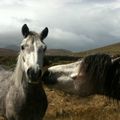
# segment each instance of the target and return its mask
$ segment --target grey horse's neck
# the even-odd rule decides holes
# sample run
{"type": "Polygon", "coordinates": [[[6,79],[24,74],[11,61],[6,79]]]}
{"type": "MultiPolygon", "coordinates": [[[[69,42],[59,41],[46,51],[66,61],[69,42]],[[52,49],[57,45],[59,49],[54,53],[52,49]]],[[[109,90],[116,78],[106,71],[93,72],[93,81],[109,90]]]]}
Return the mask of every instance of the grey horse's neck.
{"type": "Polygon", "coordinates": [[[22,63],[22,59],[21,55],[18,56],[17,65],[16,65],[12,78],[13,76],[12,80],[13,79],[16,86],[18,86],[22,84],[22,80],[25,79],[26,79],[26,77],[23,70],[22,65],[23,67],[22,63]]]}

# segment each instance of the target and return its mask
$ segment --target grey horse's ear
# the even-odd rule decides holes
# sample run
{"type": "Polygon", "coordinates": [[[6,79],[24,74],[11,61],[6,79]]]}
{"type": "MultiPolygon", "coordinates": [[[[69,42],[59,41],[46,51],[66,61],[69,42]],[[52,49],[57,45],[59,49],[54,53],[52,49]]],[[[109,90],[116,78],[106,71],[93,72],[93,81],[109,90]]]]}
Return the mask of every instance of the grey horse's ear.
{"type": "Polygon", "coordinates": [[[24,24],[22,27],[22,33],[25,39],[27,37],[29,33],[29,29],[27,25],[28,24],[24,24]]]}
{"type": "Polygon", "coordinates": [[[43,40],[47,37],[48,33],[48,28],[47,27],[41,32],[40,37],[40,39],[43,40]]]}

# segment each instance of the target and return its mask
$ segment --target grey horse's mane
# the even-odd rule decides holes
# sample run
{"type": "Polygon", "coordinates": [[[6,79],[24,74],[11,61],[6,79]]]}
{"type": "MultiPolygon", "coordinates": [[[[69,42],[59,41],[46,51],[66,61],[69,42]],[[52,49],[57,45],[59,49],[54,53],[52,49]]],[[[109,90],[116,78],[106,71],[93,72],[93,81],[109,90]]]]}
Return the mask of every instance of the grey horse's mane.
{"type": "Polygon", "coordinates": [[[23,76],[22,62],[22,57],[21,53],[20,53],[17,59],[18,59],[17,62],[15,69],[12,76],[12,80],[14,80],[16,85],[20,85],[20,82],[22,82],[23,76]]]}

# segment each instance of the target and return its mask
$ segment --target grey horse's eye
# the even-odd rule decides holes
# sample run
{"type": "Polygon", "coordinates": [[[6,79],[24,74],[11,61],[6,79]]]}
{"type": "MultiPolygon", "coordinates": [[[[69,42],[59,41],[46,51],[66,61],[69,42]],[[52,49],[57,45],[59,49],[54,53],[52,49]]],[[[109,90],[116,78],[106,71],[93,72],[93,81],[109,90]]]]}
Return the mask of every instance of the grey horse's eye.
{"type": "Polygon", "coordinates": [[[25,48],[25,46],[23,45],[21,45],[21,50],[24,50],[25,48]]]}
{"type": "Polygon", "coordinates": [[[43,50],[45,52],[47,48],[46,45],[43,50]]]}

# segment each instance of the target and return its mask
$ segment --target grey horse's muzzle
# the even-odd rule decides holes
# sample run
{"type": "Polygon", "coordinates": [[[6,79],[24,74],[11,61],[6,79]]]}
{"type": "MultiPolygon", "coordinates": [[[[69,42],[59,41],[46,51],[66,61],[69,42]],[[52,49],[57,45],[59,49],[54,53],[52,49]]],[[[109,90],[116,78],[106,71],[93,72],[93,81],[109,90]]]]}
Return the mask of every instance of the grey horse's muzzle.
{"type": "Polygon", "coordinates": [[[29,83],[39,83],[40,81],[40,79],[42,75],[42,70],[40,69],[35,70],[35,69],[31,67],[27,70],[27,74],[29,79],[29,83]]]}

